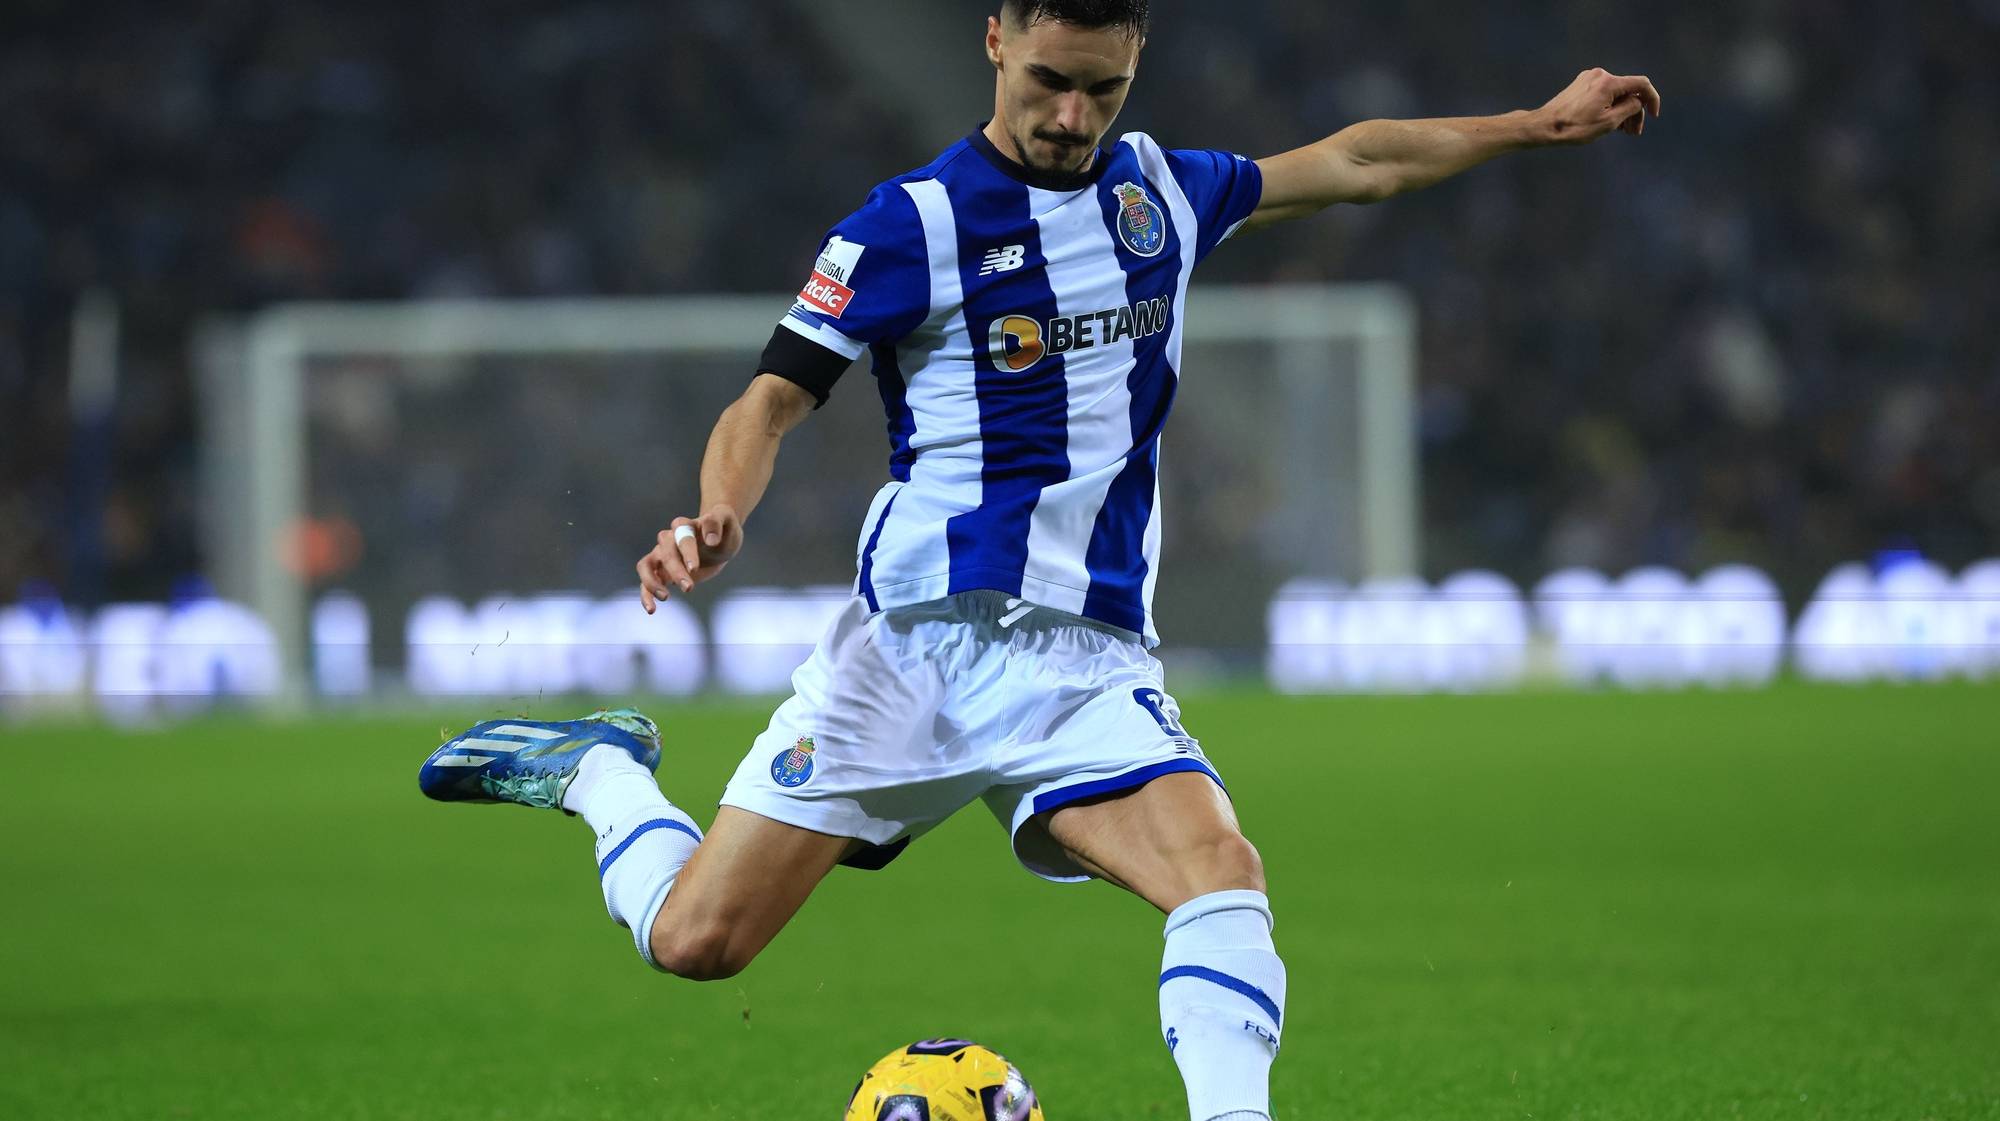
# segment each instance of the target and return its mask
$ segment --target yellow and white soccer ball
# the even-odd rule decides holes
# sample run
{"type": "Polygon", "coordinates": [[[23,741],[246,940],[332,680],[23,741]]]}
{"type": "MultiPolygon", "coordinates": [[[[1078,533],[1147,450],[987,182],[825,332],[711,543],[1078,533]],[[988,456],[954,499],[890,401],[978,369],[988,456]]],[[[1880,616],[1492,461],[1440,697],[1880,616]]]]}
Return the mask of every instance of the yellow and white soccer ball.
{"type": "Polygon", "coordinates": [[[872,1066],[855,1089],[842,1121],[1044,1121],[1035,1093],[1017,1069],[995,1051],[966,1040],[936,1039],[921,1041],[896,1050],[872,1066]]]}

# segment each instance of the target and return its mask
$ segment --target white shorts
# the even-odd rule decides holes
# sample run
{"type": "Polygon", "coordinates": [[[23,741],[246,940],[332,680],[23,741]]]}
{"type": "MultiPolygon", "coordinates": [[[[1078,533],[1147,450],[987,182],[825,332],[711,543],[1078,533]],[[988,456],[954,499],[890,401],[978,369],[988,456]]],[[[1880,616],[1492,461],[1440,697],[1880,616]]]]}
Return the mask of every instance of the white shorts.
{"type": "Polygon", "coordinates": [[[871,846],[845,863],[879,869],[916,838],[978,797],[1009,830],[1017,857],[1032,873],[1059,882],[1090,878],[1047,834],[1040,815],[1073,802],[1135,788],[1168,773],[1197,772],[1221,783],[1196,741],[1179,726],[1178,706],[1162,687],[1162,667],[1130,633],[990,592],[966,592],[938,601],[871,614],[859,596],[842,611],[793,678],[795,695],[781,705],[732,778],[720,802],[816,832],[858,838],[871,846]]]}

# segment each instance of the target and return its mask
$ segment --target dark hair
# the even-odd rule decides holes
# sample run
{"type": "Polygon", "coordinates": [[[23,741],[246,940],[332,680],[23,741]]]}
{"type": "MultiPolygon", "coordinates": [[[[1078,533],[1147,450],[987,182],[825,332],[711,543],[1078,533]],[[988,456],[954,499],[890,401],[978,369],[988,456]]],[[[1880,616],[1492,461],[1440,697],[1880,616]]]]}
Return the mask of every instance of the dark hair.
{"type": "Polygon", "coordinates": [[[1024,26],[1047,20],[1087,29],[1114,27],[1129,29],[1136,36],[1145,37],[1150,23],[1149,0],[1002,0],[1002,16],[1024,26]]]}

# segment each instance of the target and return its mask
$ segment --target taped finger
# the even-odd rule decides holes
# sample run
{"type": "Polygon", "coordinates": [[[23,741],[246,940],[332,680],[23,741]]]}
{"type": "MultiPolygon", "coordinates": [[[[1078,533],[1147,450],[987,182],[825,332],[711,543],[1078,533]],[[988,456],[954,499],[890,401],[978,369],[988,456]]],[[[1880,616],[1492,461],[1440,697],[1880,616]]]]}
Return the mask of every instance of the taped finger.
{"type": "Polygon", "coordinates": [[[695,532],[691,526],[683,525],[675,530],[675,551],[678,559],[687,572],[691,574],[700,567],[700,555],[695,532]]]}

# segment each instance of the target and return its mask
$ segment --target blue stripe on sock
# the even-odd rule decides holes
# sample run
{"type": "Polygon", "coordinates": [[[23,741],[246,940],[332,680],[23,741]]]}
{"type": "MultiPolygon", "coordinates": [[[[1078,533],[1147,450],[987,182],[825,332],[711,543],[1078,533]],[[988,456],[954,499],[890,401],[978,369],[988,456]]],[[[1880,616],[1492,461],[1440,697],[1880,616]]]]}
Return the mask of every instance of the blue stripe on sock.
{"type": "Polygon", "coordinates": [[[679,831],[694,839],[698,844],[702,839],[699,832],[686,823],[669,819],[654,819],[639,825],[599,863],[600,879],[607,874],[610,867],[637,839],[651,831],[664,828],[679,831]]]}
{"type": "Polygon", "coordinates": [[[1160,979],[1161,986],[1174,979],[1185,977],[1204,980],[1241,994],[1254,1002],[1272,1018],[1273,1028],[1282,1028],[1281,1014],[1276,1004],[1265,992],[1253,985],[1236,977],[1206,967],[1185,965],[1171,968],[1162,973],[1160,979]]]}

